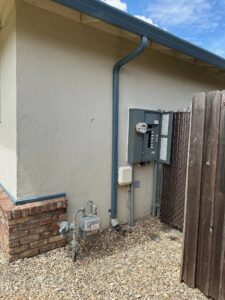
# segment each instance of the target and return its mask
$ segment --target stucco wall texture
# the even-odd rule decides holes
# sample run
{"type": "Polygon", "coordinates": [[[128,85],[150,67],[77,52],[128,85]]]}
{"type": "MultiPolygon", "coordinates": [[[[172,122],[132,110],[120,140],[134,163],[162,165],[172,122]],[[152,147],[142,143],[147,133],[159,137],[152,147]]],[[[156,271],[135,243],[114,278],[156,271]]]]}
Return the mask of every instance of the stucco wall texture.
{"type": "MultiPolygon", "coordinates": [[[[109,225],[111,161],[112,97],[112,70],[114,63],[137,45],[126,40],[35,7],[17,1],[17,115],[17,195],[15,186],[13,192],[19,198],[27,196],[52,194],[66,192],[69,202],[68,214],[70,220],[75,210],[82,206],[89,200],[94,200],[98,205],[103,227],[109,225]]],[[[175,59],[148,49],[142,56],[123,68],[121,78],[119,156],[119,166],[126,165],[128,125],[128,108],[133,107],[153,109],[177,110],[188,106],[194,93],[225,88],[225,80],[201,68],[175,59]]],[[[150,214],[153,191],[153,164],[141,168],[135,167],[135,180],[140,180],[140,188],[135,190],[136,208],[136,218],[150,214]]],[[[128,217],[128,197],[126,188],[119,188],[119,222],[126,222],[128,217]]]]}
{"type": "Polygon", "coordinates": [[[11,13],[5,26],[0,31],[0,183],[5,185],[10,193],[16,195],[17,191],[17,156],[16,152],[17,147],[16,142],[16,10],[14,9],[11,13]]]}

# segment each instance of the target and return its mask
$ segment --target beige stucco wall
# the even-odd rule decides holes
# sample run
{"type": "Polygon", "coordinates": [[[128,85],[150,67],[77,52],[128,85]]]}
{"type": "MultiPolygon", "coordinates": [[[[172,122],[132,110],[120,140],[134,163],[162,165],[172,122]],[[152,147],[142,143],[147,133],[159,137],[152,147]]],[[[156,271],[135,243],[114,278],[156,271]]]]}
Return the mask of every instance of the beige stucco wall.
{"type": "MultiPolygon", "coordinates": [[[[89,200],[93,200],[97,202],[104,227],[109,224],[111,161],[112,67],[118,59],[137,45],[90,27],[31,6],[19,3],[17,9],[18,105],[17,117],[18,121],[18,197],[66,192],[69,200],[69,218],[73,212],[89,200]]],[[[195,92],[225,88],[225,80],[202,69],[149,50],[139,58],[122,69],[121,83],[119,165],[126,165],[128,122],[128,107],[174,110],[186,107],[190,104],[192,96],[195,92]]],[[[153,173],[153,166],[149,166],[135,169],[135,179],[140,180],[141,186],[136,192],[136,218],[150,213],[152,197],[153,173]]],[[[126,188],[119,188],[119,220],[123,222],[127,221],[128,212],[126,188]]]]}
{"type": "Polygon", "coordinates": [[[17,190],[17,168],[16,145],[16,10],[14,9],[10,14],[4,27],[0,31],[0,182],[7,188],[10,193],[16,196],[17,190]]]}

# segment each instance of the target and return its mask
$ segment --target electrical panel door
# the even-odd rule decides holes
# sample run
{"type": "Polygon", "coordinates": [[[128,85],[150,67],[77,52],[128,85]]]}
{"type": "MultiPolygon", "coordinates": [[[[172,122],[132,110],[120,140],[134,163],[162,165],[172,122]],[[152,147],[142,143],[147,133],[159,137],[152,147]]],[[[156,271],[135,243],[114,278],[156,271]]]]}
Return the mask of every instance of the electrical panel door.
{"type": "Polygon", "coordinates": [[[129,125],[128,148],[128,163],[143,163],[153,161],[160,161],[168,164],[170,163],[171,141],[172,135],[173,113],[170,112],[166,113],[162,113],[159,111],[154,111],[139,109],[129,109],[129,125]]]}
{"type": "Polygon", "coordinates": [[[160,146],[158,159],[160,163],[161,162],[166,164],[170,164],[171,158],[172,139],[173,121],[173,113],[171,112],[163,112],[161,115],[160,137],[160,146]]]}

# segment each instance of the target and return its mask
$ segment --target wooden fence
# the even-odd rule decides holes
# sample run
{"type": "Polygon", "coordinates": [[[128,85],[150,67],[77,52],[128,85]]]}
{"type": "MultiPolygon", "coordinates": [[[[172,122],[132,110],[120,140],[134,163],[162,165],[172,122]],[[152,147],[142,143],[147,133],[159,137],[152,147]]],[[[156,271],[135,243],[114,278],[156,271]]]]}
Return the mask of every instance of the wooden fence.
{"type": "Polygon", "coordinates": [[[183,261],[182,279],[187,285],[198,288],[207,296],[220,300],[225,299],[225,92],[211,92],[206,95],[202,93],[195,96],[192,105],[191,131],[190,136],[186,192],[185,219],[185,231],[183,261]]]}

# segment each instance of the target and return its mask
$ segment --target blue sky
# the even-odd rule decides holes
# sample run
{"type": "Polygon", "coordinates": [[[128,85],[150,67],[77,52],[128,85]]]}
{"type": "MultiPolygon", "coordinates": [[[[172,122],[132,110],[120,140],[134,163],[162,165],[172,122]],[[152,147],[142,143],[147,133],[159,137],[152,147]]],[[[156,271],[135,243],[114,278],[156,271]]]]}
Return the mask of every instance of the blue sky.
{"type": "Polygon", "coordinates": [[[173,1],[169,0],[101,0],[104,2],[118,8],[142,19],[150,23],[189,41],[195,44],[219,55],[225,58],[225,0],[177,0],[173,1]]]}

